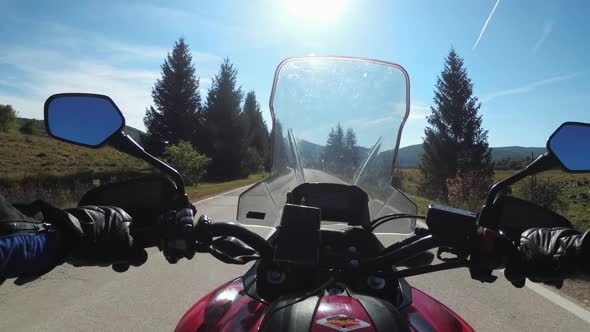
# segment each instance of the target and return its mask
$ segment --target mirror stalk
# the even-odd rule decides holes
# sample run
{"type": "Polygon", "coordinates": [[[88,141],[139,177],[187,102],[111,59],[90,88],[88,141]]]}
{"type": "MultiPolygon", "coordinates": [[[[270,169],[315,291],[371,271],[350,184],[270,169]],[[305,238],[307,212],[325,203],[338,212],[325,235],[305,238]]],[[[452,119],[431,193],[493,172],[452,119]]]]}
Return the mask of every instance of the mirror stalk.
{"type": "Polygon", "coordinates": [[[541,155],[531,163],[525,167],[526,168],[508,178],[492,186],[488,194],[486,201],[486,205],[491,205],[495,199],[498,193],[503,189],[515,183],[528,176],[540,173],[547,170],[559,165],[559,163],[553,154],[546,152],[545,154],[541,155]]]}
{"type": "Polygon", "coordinates": [[[148,153],[131,137],[122,131],[119,131],[109,138],[109,145],[120,151],[141,159],[153,166],[172,178],[177,187],[179,192],[185,197],[185,189],[184,182],[181,175],[175,169],[148,153]]]}
{"type": "Polygon", "coordinates": [[[478,221],[479,225],[493,229],[498,229],[498,219],[490,215],[491,208],[498,194],[504,189],[528,176],[540,173],[560,165],[559,161],[552,152],[546,152],[545,154],[541,155],[522,170],[508,178],[501,181],[492,186],[488,193],[485,203],[480,213],[478,221]]]}

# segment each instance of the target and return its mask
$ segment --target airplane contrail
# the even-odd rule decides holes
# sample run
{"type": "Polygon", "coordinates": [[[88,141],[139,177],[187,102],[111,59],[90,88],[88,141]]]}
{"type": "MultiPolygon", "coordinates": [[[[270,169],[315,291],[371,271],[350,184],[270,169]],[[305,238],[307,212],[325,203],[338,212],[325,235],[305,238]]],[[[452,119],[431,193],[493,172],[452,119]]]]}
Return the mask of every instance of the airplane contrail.
{"type": "Polygon", "coordinates": [[[486,29],[488,24],[492,17],[500,1],[501,0],[497,0],[492,10],[486,20],[475,43],[472,49],[474,49],[476,48],[484,33],[486,29]]]}

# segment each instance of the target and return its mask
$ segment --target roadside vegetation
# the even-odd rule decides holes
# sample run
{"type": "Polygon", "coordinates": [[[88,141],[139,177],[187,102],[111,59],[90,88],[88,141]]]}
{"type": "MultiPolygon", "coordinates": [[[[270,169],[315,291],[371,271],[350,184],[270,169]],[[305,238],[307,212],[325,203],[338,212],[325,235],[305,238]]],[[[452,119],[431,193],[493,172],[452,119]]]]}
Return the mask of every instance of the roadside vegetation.
{"type": "MultiPolygon", "coordinates": [[[[200,79],[193,64],[191,50],[181,37],[161,65],[161,77],[156,81],[152,90],[153,104],[146,109],[144,121],[147,133],[129,127],[124,130],[141,144],[151,153],[168,162],[180,172],[189,186],[191,195],[194,199],[258,181],[270,168],[270,132],[262,117],[261,110],[254,91],[245,92],[238,83],[238,71],[227,58],[223,61],[203,101],[200,94],[200,79]]],[[[74,206],[83,193],[95,186],[141,176],[155,171],[146,163],[107,147],[95,150],[60,142],[48,136],[42,121],[33,119],[22,119],[11,105],[0,105],[0,192],[13,202],[29,202],[35,199],[43,199],[59,206],[74,206]]]]}
{"type": "Polygon", "coordinates": [[[216,182],[212,182],[206,181],[202,182],[197,186],[190,186],[186,188],[187,194],[190,200],[194,202],[209,197],[234,189],[240,188],[266,179],[270,173],[262,172],[260,173],[254,173],[245,178],[228,181],[216,182]]]}
{"type": "MultiPolygon", "coordinates": [[[[557,170],[552,170],[536,176],[536,179],[527,178],[512,186],[509,194],[525,199],[530,199],[529,192],[538,192],[537,197],[531,200],[540,205],[544,205],[568,218],[578,229],[584,231],[590,228],[590,174],[572,174],[557,170]]],[[[410,168],[401,170],[402,189],[417,205],[421,214],[425,214],[429,203],[449,204],[449,202],[426,198],[419,195],[419,187],[422,180],[422,175],[419,169],[410,168]]],[[[517,171],[496,170],[494,176],[494,182],[502,181],[517,171]]]]}
{"type": "MultiPolygon", "coordinates": [[[[481,104],[473,93],[473,84],[469,78],[462,59],[451,49],[435,87],[434,96],[422,146],[418,169],[398,169],[394,176],[394,182],[415,201],[421,214],[426,213],[428,204],[433,203],[444,204],[471,211],[478,212],[485,198],[490,185],[508,177],[529,163],[533,157],[519,160],[506,158],[493,162],[487,139],[487,132],[482,126],[482,117],[479,111],[481,104]]],[[[586,174],[569,174],[559,170],[553,170],[522,180],[500,194],[516,196],[552,210],[568,218],[580,232],[590,228],[590,177],[586,174]]],[[[576,279],[566,281],[562,292],[575,298],[586,307],[590,306],[590,284],[586,280],[576,279]]]]}

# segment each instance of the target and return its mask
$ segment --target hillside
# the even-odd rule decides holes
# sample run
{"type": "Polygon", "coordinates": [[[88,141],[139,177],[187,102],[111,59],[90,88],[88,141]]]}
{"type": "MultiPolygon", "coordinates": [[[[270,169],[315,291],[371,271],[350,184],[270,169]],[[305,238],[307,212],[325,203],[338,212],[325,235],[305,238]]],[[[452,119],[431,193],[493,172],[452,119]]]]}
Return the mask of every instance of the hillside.
{"type": "MultiPolygon", "coordinates": [[[[18,127],[22,126],[25,122],[30,121],[32,120],[39,133],[45,134],[45,127],[44,120],[24,118],[17,118],[17,125],[18,127]]],[[[138,129],[128,126],[124,126],[126,127],[122,130],[130,136],[136,141],[139,142],[142,134],[144,134],[144,132],[138,129]]]]}
{"type": "MultiPolygon", "coordinates": [[[[495,161],[501,160],[507,158],[518,160],[530,157],[532,153],[535,157],[545,152],[547,150],[543,147],[531,147],[510,146],[506,147],[492,147],[492,159],[495,161]]],[[[422,152],[422,148],[421,143],[400,148],[399,153],[399,160],[403,168],[404,167],[418,167],[419,156],[422,152]]]]}
{"type": "MultiPolygon", "coordinates": [[[[514,160],[520,160],[531,156],[531,152],[535,157],[547,151],[544,147],[530,147],[509,146],[505,147],[498,147],[492,148],[492,158],[495,162],[506,158],[510,158],[514,160]]],[[[399,149],[398,161],[403,168],[414,168],[418,166],[419,156],[422,152],[422,144],[417,144],[404,147],[399,149]]],[[[302,160],[311,161],[319,160],[322,151],[324,147],[321,145],[304,140],[299,140],[299,150],[301,154],[302,160]]],[[[366,155],[369,149],[360,147],[358,149],[360,157],[366,155]]],[[[388,156],[387,153],[391,154],[390,151],[383,151],[384,156],[388,156]]]]}
{"type": "Polygon", "coordinates": [[[53,175],[60,176],[75,174],[83,172],[100,173],[115,173],[121,171],[127,171],[144,170],[148,168],[147,164],[137,159],[119,152],[109,147],[94,149],[87,148],[61,142],[44,135],[24,135],[18,132],[0,133],[0,179],[7,179],[14,180],[28,177],[49,176],[53,175]]]}

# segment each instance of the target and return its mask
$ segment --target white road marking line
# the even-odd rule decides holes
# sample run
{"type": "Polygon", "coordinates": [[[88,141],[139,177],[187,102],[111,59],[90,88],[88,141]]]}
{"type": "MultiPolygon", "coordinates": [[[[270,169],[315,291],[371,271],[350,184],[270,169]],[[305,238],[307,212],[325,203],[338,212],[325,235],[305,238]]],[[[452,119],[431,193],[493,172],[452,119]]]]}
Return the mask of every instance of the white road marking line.
{"type": "Polygon", "coordinates": [[[534,291],[541,296],[568,311],[579,318],[590,324],[590,312],[578,305],[565,298],[549,289],[539,284],[527,280],[525,286],[530,289],[534,291]]]}
{"type": "Polygon", "coordinates": [[[194,204],[201,203],[210,200],[226,195],[243,189],[251,186],[255,184],[249,184],[236,189],[235,189],[210,197],[194,202],[192,203],[194,204]]]}

